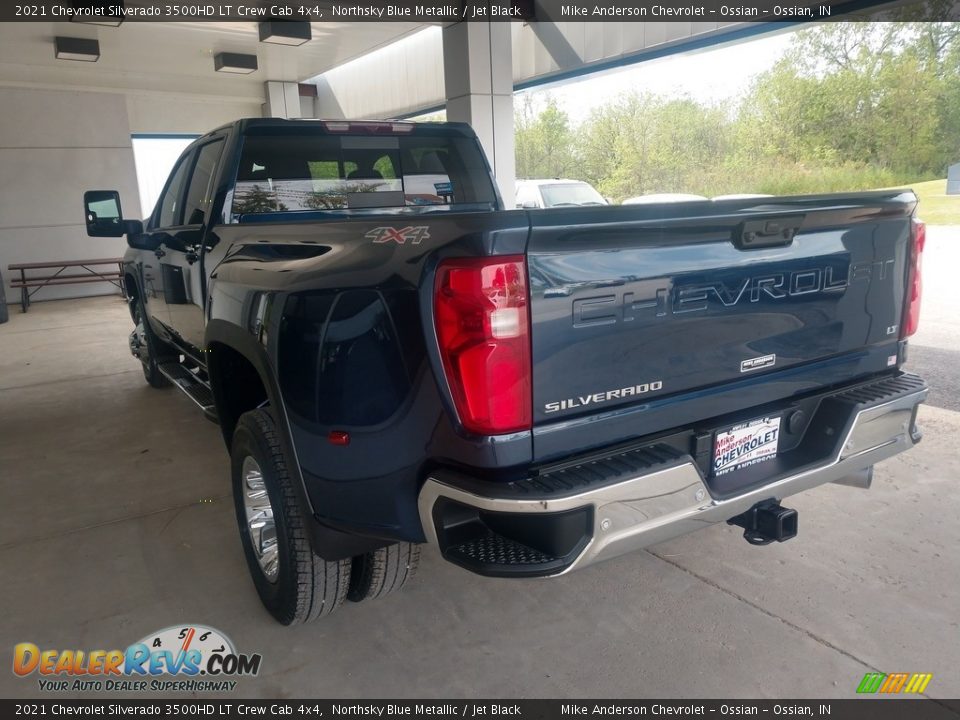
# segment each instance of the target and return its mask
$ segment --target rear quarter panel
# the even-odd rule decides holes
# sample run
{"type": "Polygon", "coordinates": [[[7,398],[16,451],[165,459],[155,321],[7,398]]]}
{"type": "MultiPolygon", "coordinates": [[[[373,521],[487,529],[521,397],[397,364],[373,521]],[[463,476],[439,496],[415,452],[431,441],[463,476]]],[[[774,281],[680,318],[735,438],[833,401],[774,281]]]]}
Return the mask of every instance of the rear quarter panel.
{"type": "Polygon", "coordinates": [[[410,217],[380,217],[323,222],[224,226],[216,230],[219,241],[211,257],[209,328],[225,325],[240,326],[263,351],[271,377],[275,377],[291,440],[313,509],[329,524],[389,538],[420,539],[415,502],[420,478],[432,463],[460,465],[496,472],[530,463],[532,453],[530,432],[495,438],[475,437],[458,430],[444,379],[431,368],[439,366],[432,322],[433,273],[441,258],[523,253],[528,233],[527,217],[522,211],[410,217]],[[331,430],[349,432],[349,446],[335,446],[326,440],[331,430]]]}

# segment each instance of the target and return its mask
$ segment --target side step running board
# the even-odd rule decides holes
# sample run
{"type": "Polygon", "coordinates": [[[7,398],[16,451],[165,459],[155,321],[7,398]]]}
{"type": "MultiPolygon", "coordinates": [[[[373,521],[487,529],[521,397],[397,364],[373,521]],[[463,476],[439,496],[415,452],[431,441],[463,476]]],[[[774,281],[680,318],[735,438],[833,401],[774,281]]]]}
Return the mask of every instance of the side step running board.
{"type": "Polygon", "coordinates": [[[163,375],[170,380],[172,384],[190,398],[203,412],[206,418],[219,425],[212,392],[208,384],[178,362],[158,363],[158,368],[163,375]]]}

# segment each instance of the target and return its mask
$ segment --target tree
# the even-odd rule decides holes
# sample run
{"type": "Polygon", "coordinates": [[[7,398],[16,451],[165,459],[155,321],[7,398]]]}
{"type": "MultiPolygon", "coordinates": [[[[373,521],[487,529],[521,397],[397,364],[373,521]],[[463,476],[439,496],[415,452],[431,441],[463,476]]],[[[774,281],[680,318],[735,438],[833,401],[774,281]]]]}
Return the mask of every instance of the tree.
{"type": "Polygon", "coordinates": [[[848,22],[819,25],[796,33],[786,54],[772,69],[756,77],[743,100],[724,108],[708,106],[694,101],[628,93],[597,109],[576,129],[550,96],[539,103],[528,94],[519,101],[516,113],[517,173],[522,177],[567,176],[588,181],[604,194],[618,200],[646,193],[687,192],[710,195],[738,192],[788,193],[867,189],[944,176],[946,166],[960,159],[960,23],[929,22],[938,6],[953,0],[931,0],[919,6],[893,11],[899,22],[848,22]]]}
{"type": "Polygon", "coordinates": [[[954,23],[848,23],[828,24],[797,33],[790,51],[771,71],[758,77],[741,110],[740,122],[753,128],[739,134],[757,150],[762,143],[763,153],[794,161],[859,163],[888,168],[901,175],[942,175],[958,145],[958,76],[960,53],[960,28],[954,23]]]}
{"type": "Polygon", "coordinates": [[[544,106],[538,113],[533,97],[528,94],[519,99],[519,106],[515,112],[515,132],[517,176],[523,178],[543,178],[564,177],[570,174],[576,167],[573,150],[574,140],[568,116],[549,95],[543,100],[544,106]]]}
{"type": "Polygon", "coordinates": [[[275,192],[262,188],[259,184],[255,184],[251,187],[236,191],[233,203],[233,213],[238,214],[285,211],[288,209],[286,205],[278,200],[275,192]]]}
{"type": "Polygon", "coordinates": [[[579,152],[581,176],[596,186],[604,194],[618,200],[647,193],[676,192],[694,192],[702,182],[701,174],[726,154],[729,141],[729,121],[722,111],[685,99],[665,101],[652,95],[627,94],[611,105],[594,111],[580,130],[581,139],[579,152]]]}

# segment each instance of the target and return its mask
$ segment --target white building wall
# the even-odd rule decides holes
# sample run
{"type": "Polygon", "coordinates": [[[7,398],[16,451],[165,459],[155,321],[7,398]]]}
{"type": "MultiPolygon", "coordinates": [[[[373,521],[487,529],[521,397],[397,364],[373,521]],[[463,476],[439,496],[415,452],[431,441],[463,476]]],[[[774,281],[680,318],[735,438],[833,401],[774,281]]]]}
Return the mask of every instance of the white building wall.
{"type": "MultiPolygon", "coordinates": [[[[20,87],[0,87],[0,267],[10,308],[15,311],[20,292],[10,289],[11,272],[7,270],[9,264],[121,256],[126,248],[125,238],[89,238],[85,231],[82,196],[86,189],[119,189],[125,217],[140,218],[151,209],[141,209],[131,137],[132,133],[169,133],[200,134],[241,117],[260,116],[259,102],[164,93],[75,91],[64,89],[31,89],[20,87]]],[[[96,295],[118,291],[107,282],[44,287],[36,296],[37,300],[96,295]]]]}
{"type": "Polygon", "coordinates": [[[129,118],[130,132],[134,134],[201,134],[243,117],[260,117],[262,98],[253,99],[213,97],[197,95],[175,95],[163,93],[125,93],[129,118]]]}
{"type": "MultiPolygon", "coordinates": [[[[19,293],[10,290],[8,264],[73,259],[88,259],[123,255],[126,246],[124,238],[90,238],[86,235],[82,202],[84,189],[119,189],[125,215],[140,217],[140,207],[125,96],[117,94],[0,87],[0,270],[4,278],[8,303],[14,312],[19,293]]],[[[44,288],[37,298],[73,297],[104,293],[113,287],[108,284],[92,283],[44,288]]]]}

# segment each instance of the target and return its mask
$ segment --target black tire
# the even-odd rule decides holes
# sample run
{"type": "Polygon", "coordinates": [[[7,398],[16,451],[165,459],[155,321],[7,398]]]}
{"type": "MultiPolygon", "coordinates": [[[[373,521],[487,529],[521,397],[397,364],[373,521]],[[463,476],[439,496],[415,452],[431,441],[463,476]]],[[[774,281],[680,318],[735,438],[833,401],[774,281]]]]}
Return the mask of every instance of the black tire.
{"type": "Polygon", "coordinates": [[[138,296],[130,300],[132,314],[135,326],[135,333],[139,334],[141,345],[141,360],[144,376],[150,386],[157,388],[169,387],[171,383],[159,370],[158,361],[163,343],[154,334],[149,324],[142,299],[138,296]]]}
{"type": "Polygon", "coordinates": [[[355,602],[378,598],[399,591],[416,574],[420,558],[420,544],[404,542],[395,544],[353,558],[351,586],[348,595],[348,599],[355,602]]]}
{"type": "Polygon", "coordinates": [[[231,445],[231,470],[236,513],[244,552],[254,584],[264,606],[279,623],[289,625],[308,622],[330,614],[343,603],[350,585],[351,559],[328,562],[313,553],[304,517],[282,447],[276,432],[274,420],[267,409],[260,409],[244,413],[238,421],[231,445]],[[247,484],[243,471],[244,459],[251,457],[259,467],[275,525],[277,562],[274,579],[269,579],[254,548],[246,513],[245,496],[247,484]]]}

